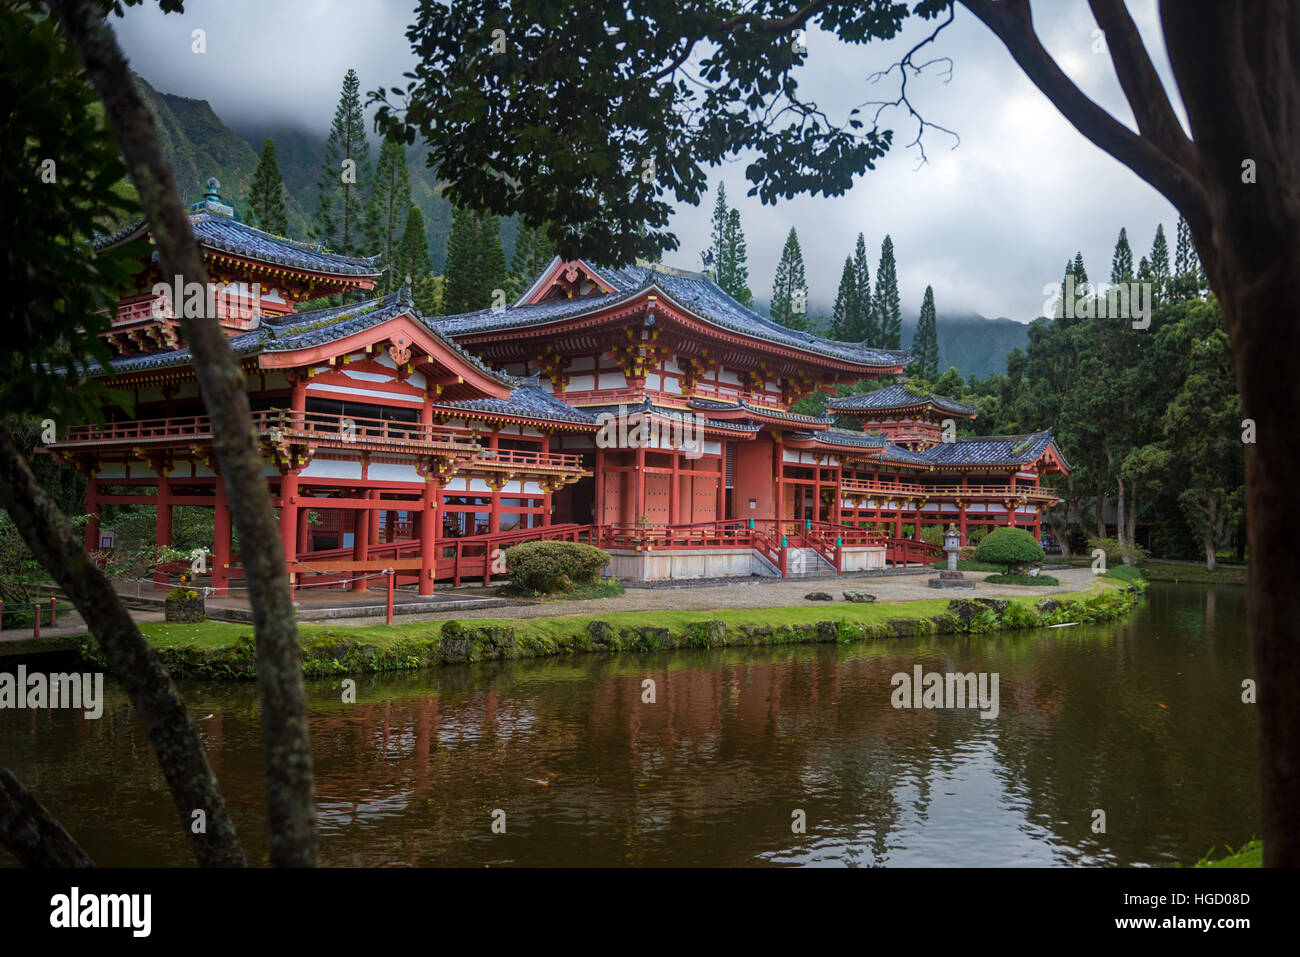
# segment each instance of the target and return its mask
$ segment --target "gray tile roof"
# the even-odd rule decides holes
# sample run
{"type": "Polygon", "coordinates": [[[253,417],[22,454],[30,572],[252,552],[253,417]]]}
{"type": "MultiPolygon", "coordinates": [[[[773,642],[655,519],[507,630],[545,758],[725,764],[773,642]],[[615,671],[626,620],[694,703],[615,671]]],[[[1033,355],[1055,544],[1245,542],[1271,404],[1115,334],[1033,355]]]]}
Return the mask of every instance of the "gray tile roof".
{"type": "Polygon", "coordinates": [[[486,398],[449,402],[435,402],[433,408],[472,414],[478,412],[538,420],[557,421],[596,426],[596,418],[586,410],[575,409],[534,385],[526,382],[513,390],[508,400],[486,398]]]}
{"type": "Polygon", "coordinates": [[[1021,436],[998,436],[959,438],[956,442],[936,444],[918,452],[890,444],[881,457],[882,461],[938,467],[1001,466],[1027,465],[1039,458],[1054,442],[1050,430],[1021,436]]]}
{"type": "Polygon", "coordinates": [[[786,328],[743,306],[722,290],[709,278],[700,274],[636,265],[611,270],[590,268],[612,288],[614,292],[512,307],[495,311],[490,309],[459,315],[439,318],[438,322],[448,335],[457,336],[542,325],[579,315],[584,315],[632,300],[653,286],[684,310],[720,328],[835,359],[866,366],[886,367],[906,364],[910,355],[907,351],[870,349],[857,344],[832,341],[809,333],[786,328]]]}
{"type": "MultiPolygon", "coordinates": [[[[231,337],[227,342],[238,357],[291,351],[329,343],[380,324],[403,314],[409,314],[439,342],[464,362],[502,384],[517,386],[519,380],[494,370],[447,338],[439,329],[415,310],[408,290],[403,288],[383,298],[305,312],[265,318],[259,327],[231,337]]],[[[109,363],[109,368],[119,373],[191,365],[193,357],[189,347],[115,359],[109,363]]]]}
{"type": "Polygon", "coordinates": [[[841,429],[824,429],[820,430],[794,432],[790,433],[790,438],[800,441],[816,441],[826,444],[862,448],[882,449],[886,447],[886,441],[883,436],[841,429]]]}
{"type": "MultiPolygon", "coordinates": [[[[195,237],[201,246],[264,262],[273,263],[307,271],[352,276],[378,276],[382,271],[377,256],[365,258],[345,256],[330,252],[322,246],[280,237],[235,220],[232,216],[203,210],[191,213],[191,222],[195,237]]],[[[92,244],[96,250],[105,249],[127,239],[142,235],[147,231],[147,221],[142,219],[111,235],[97,237],[92,244]]]]}
{"type": "Polygon", "coordinates": [[[751,405],[742,400],[731,402],[694,397],[688,400],[689,407],[702,411],[745,411],[772,418],[788,420],[792,422],[812,425],[819,424],[830,425],[835,419],[830,415],[815,416],[802,414],[760,406],[751,405]]]}
{"type": "Polygon", "coordinates": [[[949,398],[928,393],[921,395],[911,391],[903,383],[897,383],[874,392],[833,398],[828,401],[828,408],[837,411],[862,412],[883,412],[895,409],[911,408],[924,405],[928,403],[943,411],[961,415],[974,415],[977,411],[976,407],[955,401],[949,398]]]}
{"type": "MultiPolygon", "coordinates": [[[[618,404],[583,406],[583,410],[597,417],[604,413],[617,414],[621,411],[626,413],[653,412],[666,417],[682,417],[683,410],[654,405],[648,397],[640,405],[618,404]]],[[[755,434],[761,431],[762,426],[744,422],[720,420],[705,418],[704,423],[707,428],[734,432],[755,434]]]]}

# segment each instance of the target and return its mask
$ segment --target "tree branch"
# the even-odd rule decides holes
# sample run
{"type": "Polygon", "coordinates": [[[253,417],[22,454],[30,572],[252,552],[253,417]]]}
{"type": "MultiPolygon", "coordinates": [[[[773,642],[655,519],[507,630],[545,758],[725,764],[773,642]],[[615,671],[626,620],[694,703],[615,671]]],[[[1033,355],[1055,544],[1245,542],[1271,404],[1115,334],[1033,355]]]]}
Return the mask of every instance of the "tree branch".
{"type": "Polygon", "coordinates": [[[95,867],[89,856],[58,822],[6,767],[0,766],[0,843],[9,849],[26,868],[84,868],[95,867]]]}
{"type": "Polygon", "coordinates": [[[1129,129],[1090,99],[1070,80],[1044,48],[1035,33],[1028,0],[960,0],[963,4],[999,38],[1028,77],[1078,131],[1094,144],[1128,167],[1163,194],[1191,220],[1196,218],[1205,221],[1208,202],[1198,167],[1183,167],[1177,158],[1167,155],[1152,142],[1129,129]]]}
{"type": "MultiPolygon", "coordinates": [[[[243,547],[241,552],[254,618],[257,672],[267,779],[270,860],[275,866],[315,866],[317,850],[311,755],[296,617],[288,584],[283,543],[273,512],[245,386],[244,374],[215,318],[181,316],[183,335],[193,355],[196,378],[212,425],[213,443],[234,524],[243,547]]],[[[208,283],[207,272],[172,174],[159,145],[155,127],[111,30],[100,17],[97,0],[46,0],[84,63],[88,77],[104,104],[156,245],[163,274],[185,282],[208,283]]]]}
{"type": "Polygon", "coordinates": [[[174,800],[184,830],[200,866],[244,866],[245,859],[213,773],[180,694],[100,569],[94,564],[13,443],[7,428],[0,422],[0,506],[7,511],[34,556],[46,568],[73,601],[108,660],[109,667],[126,692],[149,739],[174,800]],[[203,810],[207,823],[206,833],[192,833],[192,813],[203,810]]]}

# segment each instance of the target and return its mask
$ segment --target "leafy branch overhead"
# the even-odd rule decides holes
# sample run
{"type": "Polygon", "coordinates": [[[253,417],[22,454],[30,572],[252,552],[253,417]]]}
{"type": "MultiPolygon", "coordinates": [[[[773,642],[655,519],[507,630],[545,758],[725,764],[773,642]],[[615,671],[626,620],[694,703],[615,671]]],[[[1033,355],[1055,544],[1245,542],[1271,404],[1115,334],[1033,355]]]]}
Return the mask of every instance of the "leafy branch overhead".
{"type": "Polygon", "coordinates": [[[749,192],[768,204],[803,193],[841,195],[888,150],[894,135],[879,126],[881,111],[868,121],[858,107],[834,119],[800,90],[795,70],[808,59],[799,32],[816,25],[851,44],[894,37],[913,12],[929,20],[950,9],[950,3],[931,0],[918,4],[813,2],[801,7],[761,0],[737,15],[733,6],[711,1],[634,0],[620,5],[470,0],[449,5],[421,0],[407,35],[419,60],[405,88],[374,91],[378,126],[391,126],[412,143],[418,134],[430,144],[429,163],[439,169],[453,204],[500,216],[518,214],[529,227],[547,224],[548,236],[566,258],[580,254],[606,266],[677,249],[678,238],[664,228],[676,204],[698,204],[708,182],[704,169],[747,149],[749,192]]]}

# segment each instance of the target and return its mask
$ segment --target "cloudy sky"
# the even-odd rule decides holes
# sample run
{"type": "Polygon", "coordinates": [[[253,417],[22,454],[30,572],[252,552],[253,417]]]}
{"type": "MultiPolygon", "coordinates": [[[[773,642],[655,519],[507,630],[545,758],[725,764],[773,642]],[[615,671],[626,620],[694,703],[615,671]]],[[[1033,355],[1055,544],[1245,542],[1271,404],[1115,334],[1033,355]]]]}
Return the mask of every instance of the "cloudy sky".
{"type": "MultiPolygon", "coordinates": [[[[915,122],[902,111],[887,112],[881,123],[894,129],[896,147],[841,198],[801,197],[767,207],[747,195],[744,157],[711,171],[711,185],[724,181],[730,201],[740,209],[749,249],[750,286],[765,300],[785,236],[792,226],[798,230],[807,266],[811,303],[828,307],[859,231],[866,235],[873,277],[882,237],[893,236],[905,315],[916,315],[926,284],[933,285],[939,313],[973,312],[1028,322],[1043,310],[1043,284],[1059,281],[1065,261],[1081,249],[1092,278],[1106,278],[1118,229],[1127,226],[1136,259],[1148,252],[1158,221],[1172,241],[1176,213],[1164,198],[1077,133],[1023,75],[994,36],[959,6],[955,21],[940,34],[930,55],[952,58],[952,77],[941,64],[908,82],[914,104],[926,119],[959,133],[960,143],[933,128],[925,132],[926,165],[916,149],[901,148],[915,136],[915,122]]],[[[161,15],[154,6],[132,7],[115,28],[134,68],[160,91],[207,100],[227,123],[250,117],[327,132],[346,68],[356,68],[364,90],[399,85],[414,60],[404,35],[413,3],[405,0],[186,0],[186,15],[161,15]],[[206,54],[191,52],[193,29],[206,33],[206,54]]],[[[805,37],[810,56],[800,75],[801,90],[836,118],[864,101],[896,98],[897,74],[871,85],[868,75],[889,65],[934,27],[919,21],[897,41],[850,47],[815,29],[805,37]]],[[[1128,125],[1134,124],[1084,0],[1034,2],[1035,21],[1045,46],[1082,90],[1128,125]]],[[[680,208],[672,224],[682,246],[664,262],[698,270],[698,251],[707,245],[712,194],[700,208],[680,208]]],[[[1172,86],[1153,0],[1127,0],[1167,87],[1172,86]]]]}

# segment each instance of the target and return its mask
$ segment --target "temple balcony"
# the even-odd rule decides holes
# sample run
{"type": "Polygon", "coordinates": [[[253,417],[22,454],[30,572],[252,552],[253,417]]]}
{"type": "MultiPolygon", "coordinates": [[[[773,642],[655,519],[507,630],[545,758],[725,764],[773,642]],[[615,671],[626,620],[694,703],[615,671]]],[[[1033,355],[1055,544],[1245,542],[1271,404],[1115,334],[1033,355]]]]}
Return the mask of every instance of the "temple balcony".
{"type": "Polygon", "coordinates": [[[1013,488],[1009,485],[932,485],[912,483],[892,483],[842,478],[840,484],[840,492],[847,497],[868,497],[874,500],[892,500],[896,498],[959,501],[1001,501],[1012,500],[1053,504],[1059,501],[1059,497],[1052,489],[1041,486],[1020,485],[1013,488]]]}

